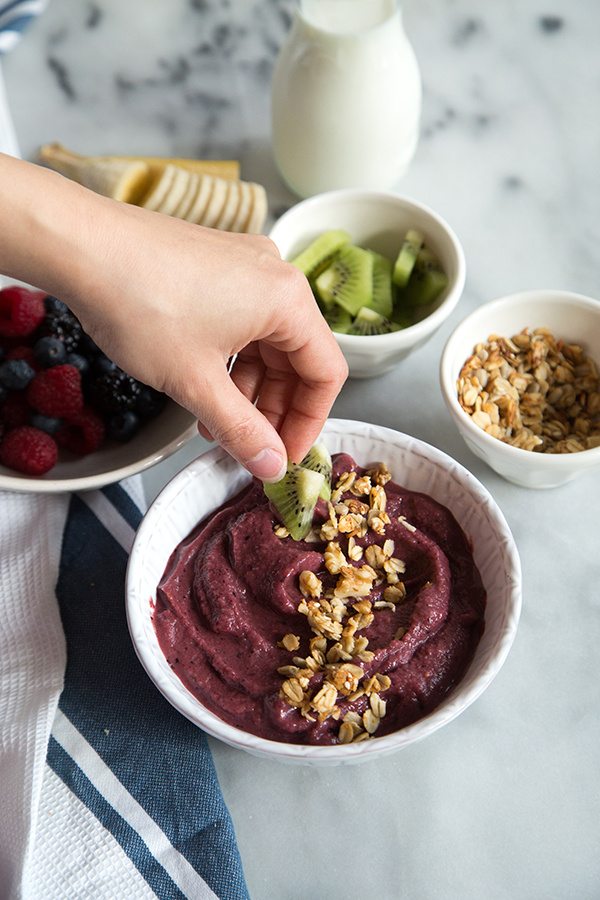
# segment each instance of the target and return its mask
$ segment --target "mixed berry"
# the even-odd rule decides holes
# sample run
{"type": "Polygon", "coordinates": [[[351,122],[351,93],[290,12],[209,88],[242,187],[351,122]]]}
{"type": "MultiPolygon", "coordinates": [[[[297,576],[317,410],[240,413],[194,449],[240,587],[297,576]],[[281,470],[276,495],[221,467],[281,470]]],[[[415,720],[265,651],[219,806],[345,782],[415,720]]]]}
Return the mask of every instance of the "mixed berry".
{"type": "Polygon", "coordinates": [[[107,440],[126,442],[136,434],[146,421],[160,413],[166,396],[131,377],[106,356],[83,330],[79,320],[60,299],[24,287],[13,286],[0,290],[0,464],[32,476],[44,474],[55,465],[60,449],[79,456],[94,452],[107,440]]]}

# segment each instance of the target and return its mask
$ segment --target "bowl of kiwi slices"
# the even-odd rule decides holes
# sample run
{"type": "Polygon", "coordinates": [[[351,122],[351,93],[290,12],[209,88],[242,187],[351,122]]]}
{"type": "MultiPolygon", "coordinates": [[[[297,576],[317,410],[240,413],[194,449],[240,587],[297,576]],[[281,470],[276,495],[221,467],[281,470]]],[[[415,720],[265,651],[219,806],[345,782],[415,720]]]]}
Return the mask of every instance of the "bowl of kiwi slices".
{"type": "Polygon", "coordinates": [[[424,205],[396,194],[353,189],[343,189],[316,195],[293,206],[275,223],[270,235],[283,257],[301,270],[306,276],[323,315],[332,330],[348,364],[351,377],[366,378],[383,374],[428,340],[452,312],[462,294],[465,278],[464,253],[456,234],[440,216],[424,205]]]}

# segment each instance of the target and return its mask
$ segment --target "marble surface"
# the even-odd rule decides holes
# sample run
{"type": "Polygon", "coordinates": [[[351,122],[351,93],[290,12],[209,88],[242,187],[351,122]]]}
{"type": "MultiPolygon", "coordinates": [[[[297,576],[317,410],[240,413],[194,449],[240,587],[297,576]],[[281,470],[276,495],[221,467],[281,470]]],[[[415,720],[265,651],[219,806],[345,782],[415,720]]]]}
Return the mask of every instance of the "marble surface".
{"type": "MultiPolygon", "coordinates": [[[[425,91],[421,138],[414,164],[397,189],[433,206],[453,224],[465,247],[468,273],[465,293],[452,317],[426,347],[381,379],[347,384],[334,408],[335,415],[380,423],[422,438],[454,456],[488,487],[504,511],[520,550],[524,577],[524,607],[517,640],[503,670],[483,696],[458,719],[422,743],[382,761],[340,770],[290,768],[262,761],[212,742],[218,773],[236,828],[250,891],[254,900],[363,900],[440,900],[596,898],[600,895],[600,796],[599,792],[600,684],[597,659],[600,642],[599,479],[592,474],[558,490],[531,492],[503,481],[466,450],[446,413],[437,384],[437,366],[443,342],[459,319],[485,300],[526,288],[555,287],[598,296],[600,118],[598,112],[600,6],[593,0],[497,0],[493,5],[470,0],[405,0],[405,24],[421,64],[425,91]]],[[[229,156],[241,159],[243,176],[264,182],[274,217],[294,202],[275,172],[269,149],[269,87],[273,60],[288,27],[292,2],[179,0],[169,2],[52,0],[46,13],[4,64],[6,84],[23,153],[32,159],[40,143],[57,139],[79,151],[229,156]]],[[[145,477],[150,497],[179,468],[206,445],[199,439],[145,477]]]]}

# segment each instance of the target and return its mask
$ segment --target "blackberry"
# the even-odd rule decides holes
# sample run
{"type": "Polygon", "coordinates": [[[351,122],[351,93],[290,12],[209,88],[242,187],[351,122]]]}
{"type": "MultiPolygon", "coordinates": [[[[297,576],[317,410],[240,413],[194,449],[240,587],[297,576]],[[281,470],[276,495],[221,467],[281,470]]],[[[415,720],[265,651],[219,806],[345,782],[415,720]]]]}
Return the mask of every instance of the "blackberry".
{"type": "Polygon", "coordinates": [[[82,332],[78,350],[82,353],[89,359],[101,354],[101,350],[93,340],[86,332],[82,332]]]}
{"type": "Polygon", "coordinates": [[[134,409],[141,390],[141,385],[138,381],[117,367],[115,370],[107,372],[94,379],[89,388],[89,394],[91,403],[103,412],[109,414],[126,412],[134,409]]]}
{"type": "Polygon", "coordinates": [[[40,337],[49,336],[60,339],[64,344],[66,352],[70,353],[77,350],[83,334],[83,330],[79,321],[68,309],[66,312],[54,312],[48,313],[40,327],[39,332],[40,337]]]}

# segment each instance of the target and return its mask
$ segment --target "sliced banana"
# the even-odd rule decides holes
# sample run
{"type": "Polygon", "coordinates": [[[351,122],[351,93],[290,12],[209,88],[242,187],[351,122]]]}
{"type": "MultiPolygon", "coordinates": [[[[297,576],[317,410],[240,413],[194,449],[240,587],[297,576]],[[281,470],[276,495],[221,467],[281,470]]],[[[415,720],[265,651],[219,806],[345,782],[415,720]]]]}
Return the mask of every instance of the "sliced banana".
{"type": "Polygon", "coordinates": [[[250,183],[241,180],[238,184],[239,199],[236,214],[229,229],[233,232],[239,232],[243,231],[243,227],[249,218],[252,200],[252,193],[250,183]]]}
{"type": "Polygon", "coordinates": [[[177,170],[175,166],[168,165],[159,179],[150,192],[148,196],[143,199],[139,205],[147,209],[155,211],[159,210],[168,195],[175,178],[177,170]]]}
{"type": "Polygon", "coordinates": [[[218,178],[214,178],[213,190],[205,212],[198,224],[208,227],[214,227],[220,216],[226,203],[229,187],[232,182],[218,178]]]}
{"type": "Polygon", "coordinates": [[[209,175],[200,175],[198,189],[191,207],[185,216],[186,221],[196,224],[200,224],[205,212],[214,187],[214,177],[209,175]]]}
{"type": "Polygon", "coordinates": [[[167,215],[173,216],[181,203],[186,198],[188,191],[191,177],[191,173],[174,165],[174,174],[167,192],[160,203],[156,208],[157,211],[167,215]]]}
{"type": "Polygon", "coordinates": [[[206,174],[231,180],[238,180],[240,173],[240,163],[236,160],[202,160],[183,158],[166,158],[142,156],[138,157],[122,156],[114,156],[115,159],[130,161],[138,159],[147,164],[152,175],[157,178],[168,164],[172,164],[198,174],[206,174]]]}
{"type": "Polygon", "coordinates": [[[185,219],[187,214],[191,208],[198,192],[198,188],[200,180],[200,176],[196,173],[191,173],[185,194],[178,205],[173,214],[177,218],[185,219]]]}
{"type": "Polygon", "coordinates": [[[240,182],[230,181],[226,202],[222,212],[215,226],[218,230],[231,231],[231,226],[236,217],[239,206],[240,196],[240,182]]]}
{"type": "Polygon", "coordinates": [[[243,228],[244,233],[256,234],[261,233],[264,225],[268,210],[266,192],[263,186],[257,183],[250,183],[251,193],[252,197],[250,214],[243,228]]]}

